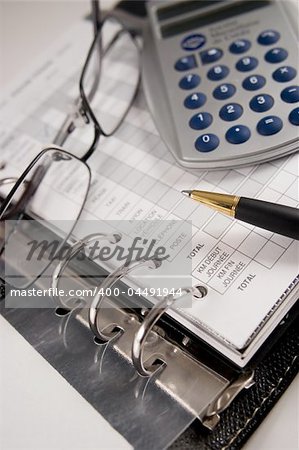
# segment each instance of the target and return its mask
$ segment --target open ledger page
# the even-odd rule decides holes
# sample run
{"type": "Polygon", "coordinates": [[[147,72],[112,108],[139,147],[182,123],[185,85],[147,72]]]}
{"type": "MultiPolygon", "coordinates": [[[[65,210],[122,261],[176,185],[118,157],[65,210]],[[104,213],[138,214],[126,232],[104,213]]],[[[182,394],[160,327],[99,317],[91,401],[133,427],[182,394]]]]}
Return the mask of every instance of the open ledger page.
{"type": "MultiPolygon", "coordinates": [[[[296,300],[284,295],[298,275],[298,243],[292,240],[226,217],[182,196],[181,189],[197,189],[229,193],[271,201],[298,207],[298,155],[276,160],[262,165],[230,170],[213,171],[185,170],[176,164],[171,154],[159,137],[151,118],[141,89],[136,101],[122,126],[112,137],[100,139],[99,147],[89,162],[92,172],[92,184],[82,219],[120,220],[192,220],[192,243],[188,246],[184,234],[169,236],[176,244],[175,261],[192,261],[193,284],[204,284],[208,290],[207,301],[194,303],[193,307],[180,320],[193,331],[210,342],[210,335],[232,348],[241,349],[249,343],[261,325],[283,301],[285,305],[296,300]]],[[[78,95],[78,78],[91,38],[91,25],[83,20],[43,54],[44,58],[36,62],[26,74],[21,74],[8,90],[2,93],[0,106],[1,112],[0,136],[1,142],[0,161],[6,163],[5,169],[1,170],[1,177],[18,175],[40,150],[50,144],[70,108],[70,104],[78,95]]],[[[77,155],[90,143],[92,130],[88,127],[76,129],[69,139],[65,148],[77,155]]],[[[107,114],[112,114],[118,100],[112,96],[107,103],[107,114]]],[[[121,70],[108,75],[118,78],[120,83],[124,82],[121,70]]]]}

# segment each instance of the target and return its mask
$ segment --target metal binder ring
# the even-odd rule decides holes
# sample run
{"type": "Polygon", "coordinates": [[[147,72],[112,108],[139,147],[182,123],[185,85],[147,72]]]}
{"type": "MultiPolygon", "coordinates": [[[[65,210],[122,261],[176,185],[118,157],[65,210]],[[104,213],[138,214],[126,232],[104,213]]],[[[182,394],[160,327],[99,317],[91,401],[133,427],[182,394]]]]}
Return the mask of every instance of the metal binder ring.
{"type": "Polygon", "coordinates": [[[113,287],[114,284],[133,271],[140,268],[145,267],[152,269],[158,268],[162,265],[161,261],[153,258],[151,259],[142,259],[138,261],[132,261],[128,264],[124,264],[109,275],[100,286],[100,291],[97,292],[92,301],[91,305],[89,309],[89,324],[91,329],[97,338],[104,342],[107,342],[113,338],[119,332],[112,331],[106,334],[101,330],[97,327],[98,316],[100,312],[101,305],[106,297],[105,293],[108,289],[113,287]]]}
{"type": "Polygon", "coordinates": [[[51,284],[52,292],[52,297],[57,303],[57,305],[62,307],[66,309],[70,309],[69,305],[67,305],[57,293],[59,289],[59,283],[61,279],[63,273],[66,268],[72,259],[82,250],[87,246],[97,240],[107,240],[111,243],[115,243],[119,241],[122,237],[118,234],[111,234],[95,233],[87,236],[84,239],[77,242],[71,246],[68,250],[67,256],[60,261],[55,268],[52,275],[52,280],[51,284]]]}
{"type": "MultiPolygon", "coordinates": [[[[190,287],[192,288],[180,288],[181,294],[177,295],[175,294],[173,295],[171,294],[164,297],[155,305],[149,311],[145,317],[140,327],[135,335],[132,345],[132,360],[134,365],[136,369],[140,375],[149,377],[158,369],[154,365],[146,369],[143,360],[143,352],[146,341],[148,336],[156,323],[168,308],[172,306],[178,299],[190,293],[194,294],[198,297],[199,290],[196,288],[190,287]]],[[[205,296],[201,292],[201,297],[205,296]]]]}

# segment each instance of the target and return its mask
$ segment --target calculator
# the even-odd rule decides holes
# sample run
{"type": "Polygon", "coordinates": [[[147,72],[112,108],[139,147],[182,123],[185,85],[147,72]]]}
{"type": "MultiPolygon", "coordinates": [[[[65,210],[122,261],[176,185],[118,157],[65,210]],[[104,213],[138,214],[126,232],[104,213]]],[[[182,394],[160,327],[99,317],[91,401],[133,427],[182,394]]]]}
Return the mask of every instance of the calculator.
{"type": "Polygon", "coordinates": [[[292,21],[285,6],[286,2],[277,0],[221,0],[211,0],[180,1],[148,2],[148,19],[144,34],[144,45],[142,67],[143,84],[148,105],[160,135],[181,165],[188,168],[211,169],[235,167],[259,163],[290,154],[299,148],[299,127],[298,39],[296,21],[292,21]]]}

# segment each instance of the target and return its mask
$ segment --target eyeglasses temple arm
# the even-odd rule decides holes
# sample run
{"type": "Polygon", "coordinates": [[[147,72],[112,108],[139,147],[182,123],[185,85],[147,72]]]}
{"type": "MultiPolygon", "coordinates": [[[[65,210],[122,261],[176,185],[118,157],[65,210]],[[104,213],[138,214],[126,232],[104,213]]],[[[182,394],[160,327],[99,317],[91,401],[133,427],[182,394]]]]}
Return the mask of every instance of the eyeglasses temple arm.
{"type": "Polygon", "coordinates": [[[74,122],[74,118],[73,114],[68,114],[65,119],[58,131],[53,140],[53,144],[62,147],[70,134],[74,131],[75,127],[74,122]]]}
{"type": "Polygon", "coordinates": [[[100,29],[102,20],[101,15],[100,1],[98,0],[91,0],[91,12],[94,29],[94,36],[96,36],[96,35],[100,29]]]}
{"type": "MultiPolygon", "coordinates": [[[[69,136],[75,128],[73,118],[73,114],[68,114],[58,131],[53,141],[53,144],[62,147],[69,136]]],[[[101,27],[101,17],[100,0],[91,0],[91,13],[94,31],[94,37],[95,39],[101,27]]],[[[98,84],[98,79],[100,75],[96,74],[95,81],[95,88],[93,89],[94,93],[98,84]]],[[[78,106],[81,101],[81,98],[79,98],[76,103],[78,106]]]]}

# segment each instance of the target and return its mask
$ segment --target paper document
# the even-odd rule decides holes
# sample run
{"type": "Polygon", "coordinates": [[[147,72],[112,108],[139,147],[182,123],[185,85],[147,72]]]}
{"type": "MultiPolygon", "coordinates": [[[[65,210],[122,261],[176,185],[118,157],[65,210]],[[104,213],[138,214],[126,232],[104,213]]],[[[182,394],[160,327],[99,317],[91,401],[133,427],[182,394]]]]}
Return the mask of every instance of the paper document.
{"type": "MultiPolygon", "coordinates": [[[[100,139],[99,146],[89,162],[92,172],[92,185],[83,215],[84,219],[135,220],[172,219],[191,220],[193,225],[192,250],[186,253],[184,239],[175,258],[192,260],[193,284],[204,284],[208,289],[207,301],[196,303],[180,321],[209,342],[211,336],[231,348],[240,349],[249,344],[263,323],[283,301],[283,296],[298,274],[299,244],[292,240],[232,219],[215,212],[183,196],[180,191],[184,189],[196,189],[236,194],[298,207],[298,154],[261,165],[231,170],[212,171],[186,170],[176,164],[171,154],[159,137],[151,118],[141,91],[124,124],[112,137],[100,139]]],[[[91,38],[91,24],[82,21],[55,44],[43,59],[39,61],[8,90],[3,93],[1,103],[1,160],[7,164],[0,176],[20,174],[28,162],[53,139],[78,92],[78,78],[91,38]]],[[[78,155],[90,144],[91,132],[88,127],[76,129],[67,142],[66,149],[78,155]]],[[[113,108],[117,108],[117,99],[112,98],[107,113],[113,114],[113,108]]],[[[120,72],[114,76],[122,77],[120,72]]]]}

